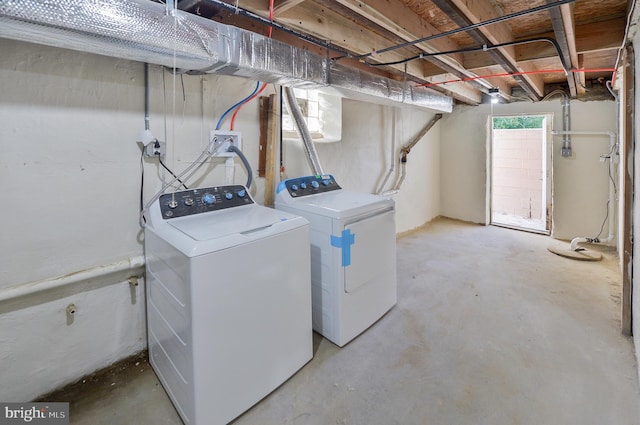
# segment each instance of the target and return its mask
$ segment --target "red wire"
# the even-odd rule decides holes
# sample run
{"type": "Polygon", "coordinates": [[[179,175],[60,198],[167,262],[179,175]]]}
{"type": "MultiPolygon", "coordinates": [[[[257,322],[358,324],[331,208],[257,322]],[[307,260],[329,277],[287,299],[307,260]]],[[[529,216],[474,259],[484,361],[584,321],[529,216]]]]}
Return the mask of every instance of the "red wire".
{"type": "MultiPolygon", "coordinates": [[[[525,71],[509,73],[492,74],[488,75],[465,78],[432,83],[424,83],[417,86],[431,87],[451,83],[455,83],[471,81],[479,79],[502,77],[508,77],[522,75],[542,74],[549,73],[565,73],[565,69],[555,69],[551,70],[545,70],[525,71]]],[[[572,69],[569,71],[573,73],[586,72],[615,72],[615,68],[596,68],[594,69],[572,69]]]]}
{"type": "Polygon", "coordinates": [[[233,115],[232,116],[230,123],[230,130],[232,131],[234,130],[235,120],[236,117],[241,108],[247,103],[254,99],[256,97],[260,95],[266,88],[268,84],[268,83],[265,82],[259,90],[252,96],[247,99],[241,104],[237,107],[233,115]]]}
{"type": "MultiPolygon", "coordinates": [[[[238,113],[243,106],[261,94],[267,87],[267,83],[263,83],[262,87],[252,96],[247,99],[237,107],[232,116],[230,123],[230,130],[233,131],[235,124],[235,119],[238,113]]],[[[274,12],[274,0],[269,0],[269,19],[273,22],[274,12]]],[[[271,38],[272,34],[272,27],[269,27],[268,32],[268,37],[271,38]]]]}
{"type": "MultiPolygon", "coordinates": [[[[269,18],[272,22],[273,21],[274,15],[274,0],[270,0],[269,5],[269,18]]],[[[271,38],[272,34],[272,29],[274,28],[270,26],[268,29],[268,38],[271,38]]]]}

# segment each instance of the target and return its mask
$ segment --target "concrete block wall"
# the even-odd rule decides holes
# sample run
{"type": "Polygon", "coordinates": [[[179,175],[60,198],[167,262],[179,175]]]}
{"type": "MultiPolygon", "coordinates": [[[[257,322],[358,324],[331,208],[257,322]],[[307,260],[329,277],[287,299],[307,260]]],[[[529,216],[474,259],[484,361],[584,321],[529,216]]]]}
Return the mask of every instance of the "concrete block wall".
{"type": "MultiPolygon", "coordinates": [[[[542,115],[553,113],[553,130],[562,130],[561,104],[559,100],[542,102],[521,102],[493,105],[485,104],[475,107],[465,106],[457,107],[452,114],[445,116],[441,121],[440,163],[441,177],[441,214],[448,217],[478,223],[489,223],[490,196],[487,190],[490,174],[490,162],[488,154],[490,129],[489,120],[490,115],[513,116],[517,114],[542,115]]],[[[608,136],[572,136],[573,155],[569,158],[561,157],[562,137],[553,137],[552,167],[553,183],[552,237],[569,241],[577,236],[595,236],[601,228],[607,212],[606,204],[609,197],[609,185],[608,164],[600,161],[600,155],[608,153],[610,149],[608,136]]],[[[617,131],[617,104],[613,101],[601,101],[587,102],[571,101],[572,131],[617,131]]],[[[617,213],[608,219],[615,221],[617,213]]]]}
{"type": "Polygon", "coordinates": [[[543,213],[544,209],[542,192],[543,188],[542,147],[543,133],[542,129],[497,129],[493,131],[492,202],[493,213],[502,213],[519,217],[538,219],[543,219],[543,213]]]}

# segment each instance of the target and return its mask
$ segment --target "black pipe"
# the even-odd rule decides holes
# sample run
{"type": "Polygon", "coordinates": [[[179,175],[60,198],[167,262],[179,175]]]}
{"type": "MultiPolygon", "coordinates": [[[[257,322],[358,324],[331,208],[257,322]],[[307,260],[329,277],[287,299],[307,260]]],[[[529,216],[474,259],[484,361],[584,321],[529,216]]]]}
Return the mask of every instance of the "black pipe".
{"type": "MultiPolygon", "coordinates": [[[[575,2],[577,0],[560,0],[553,3],[547,4],[530,9],[495,18],[485,21],[433,35],[425,37],[412,41],[403,43],[383,49],[361,55],[350,57],[357,59],[362,59],[371,56],[375,54],[379,54],[406,47],[412,46],[416,44],[448,36],[462,32],[465,32],[485,26],[498,23],[518,17],[538,12],[569,3],[575,2]]],[[[342,59],[350,56],[347,55],[342,57],[334,58],[334,60],[342,59]]]]}
{"type": "Polygon", "coordinates": [[[563,69],[567,75],[570,71],[570,70],[566,63],[559,45],[555,39],[548,37],[539,37],[539,38],[503,43],[489,46],[485,45],[476,47],[460,49],[448,51],[431,53],[424,53],[405,59],[392,62],[380,63],[376,63],[364,62],[368,65],[373,67],[395,65],[405,63],[413,60],[437,56],[461,53],[465,53],[482,50],[483,51],[488,51],[504,47],[525,44],[535,42],[548,42],[552,44],[556,50],[563,69]]]}

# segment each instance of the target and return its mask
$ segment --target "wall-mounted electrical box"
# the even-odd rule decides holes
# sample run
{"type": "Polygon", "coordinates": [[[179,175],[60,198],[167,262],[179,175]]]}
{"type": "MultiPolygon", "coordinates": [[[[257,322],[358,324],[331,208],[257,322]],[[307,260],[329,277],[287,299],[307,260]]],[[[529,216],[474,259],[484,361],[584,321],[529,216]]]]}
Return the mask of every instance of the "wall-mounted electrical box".
{"type": "Polygon", "coordinates": [[[166,142],[159,142],[156,138],[146,144],[144,149],[144,157],[159,157],[162,159],[166,156],[166,142]]]}
{"type": "Polygon", "coordinates": [[[241,150],[241,133],[239,132],[222,130],[212,130],[210,134],[210,141],[215,141],[215,147],[219,147],[219,148],[214,156],[219,157],[229,157],[236,156],[236,153],[228,151],[229,147],[234,146],[241,150]]]}

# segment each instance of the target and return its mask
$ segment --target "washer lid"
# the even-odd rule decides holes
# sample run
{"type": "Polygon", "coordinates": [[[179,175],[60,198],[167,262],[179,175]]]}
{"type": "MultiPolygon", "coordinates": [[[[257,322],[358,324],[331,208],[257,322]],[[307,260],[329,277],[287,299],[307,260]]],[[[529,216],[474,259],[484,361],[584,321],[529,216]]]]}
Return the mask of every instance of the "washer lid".
{"type": "Polygon", "coordinates": [[[178,218],[169,221],[167,223],[196,241],[205,241],[224,237],[235,234],[246,234],[263,229],[282,222],[282,213],[272,209],[254,204],[213,212],[178,218]]]}
{"type": "Polygon", "coordinates": [[[342,189],[293,199],[286,203],[288,207],[304,211],[339,219],[373,211],[393,207],[395,204],[393,200],[384,196],[350,191],[342,189]]]}

